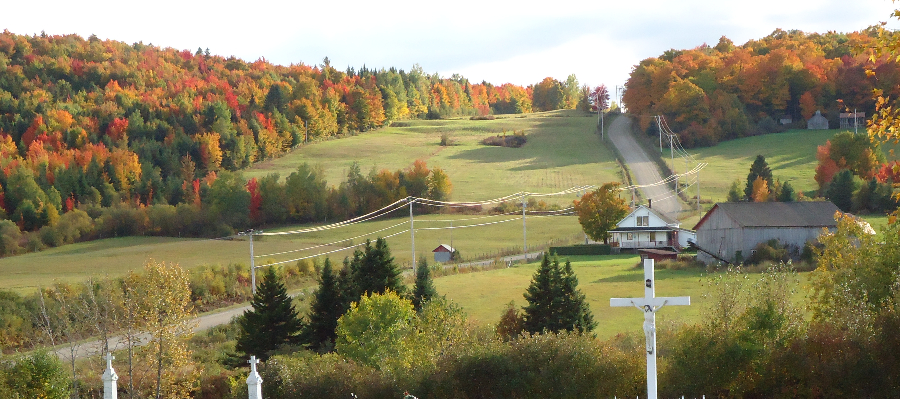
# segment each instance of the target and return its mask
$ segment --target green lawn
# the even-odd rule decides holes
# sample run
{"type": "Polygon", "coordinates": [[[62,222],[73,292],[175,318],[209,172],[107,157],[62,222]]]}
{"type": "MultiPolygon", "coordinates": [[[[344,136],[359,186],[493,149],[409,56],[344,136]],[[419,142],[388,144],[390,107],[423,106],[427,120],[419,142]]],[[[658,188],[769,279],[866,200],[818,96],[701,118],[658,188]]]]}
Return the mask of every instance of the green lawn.
{"type": "Polygon", "coordinates": [[[621,181],[621,175],[613,153],[595,132],[596,120],[580,111],[564,110],[542,113],[530,114],[524,117],[504,116],[497,120],[475,121],[464,119],[427,121],[423,120],[408,121],[409,127],[390,127],[349,137],[316,143],[299,148],[284,157],[260,163],[245,171],[245,177],[259,177],[276,172],[283,178],[303,163],[323,166],[329,184],[339,184],[344,178],[350,165],[358,161],[364,173],[374,168],[394,170],[405,168],[417,159],[425,159],[430,167],[440,167],[447,172],[453,185],[452,199],[458,201],[470,201],[494,198],[521,191],[541,192],[545,193],[580,185],[592,184],[597,185],[610,181],[621,181]],[[480,145],[483,138],[505,132],[510,133],[525,130],[529,142],[522,148],[507,148],[480,145]],[[455,144],[443,147],[439,145],[442,134],[447,134],[455,144]]]}
{"type": "MultiPolygon", "coordinates": [[[[148,259],[177,263],[184,267],[191,268],[206,264],[238,264],[249,265],[249,242],[245,240],[206,240],[151,237],[127,237],[101,240],[70,245],[38,252],[0,259],[0,288],[25,293],[57,281],[79,282],[90,276],[122,276],[130,270],[140,268],[148,259]]],[[[422,230],[416,232],[416,253],[430,257],[432,250],[442,243],[451,244],[459,250],[464,258],[494,258],[498,250],[520,251],[524,242],[521,216],[493,217],[474,220],[465,220],[482,215],[425,215],[415,217],[417,228],[448,227],[452,219],[454,227],[503,220],[509,221],[481,227],[459,228],[451,230],[422,230]]],[[[365,236],[357,239],[306,251],[256,258],[257,265],[288,260],[329,251],[408,229],[408,216],[358,224],[338,229],[287,236],[265,236],[254,240],[254,255],[263,255],[312,247],[354,237],[365,236]],[[404,225],[375,234],[366,234],[398,224],[404,225]]],[[[530,217],[526,219],[528,248],[562,242],[571,243],[583,238],[576,216],[559,216],[555,217],[530,217]]],[[[387,240],[398,263],[406,267],[410,266],[411,238],[408,231],[387,240]]],[[[353,253],[351,248],[328,255],[336,262],[353,253]]]]}
{"type": "MultiPolygon", "coordinates": [[[[601,257],[569,257],[579,280],[579,287],[586,296],[598,326],[595,332],[599,338],[605,339],[620,333],[641,332],[643,318],[635,308],[612,308],[609,304],[610,297],[643,297],[643,267],[638,267],[639,257],[631,255],[618,255],[601,257]]],[[[517,308],[527,305],[523,295],[540,263],[532,263],[508,268],[476,273],[453,275],[434,279],[438,293],[446,296],[461,306],[472,321],[478,324],[496,324],[510,301],[515,301],[517,308]]],[[[702,310],[710,301],[703,297],[705,273],[702,269],[674,270],[663,270],[657,269],[655,273],[657,282],[656,296],[691,296],[691,306],[673,306],[664,308],[657,316],[657,324],[664,330],[669,323],[699,322],[702,310]]],[[[793,299],[799,304],[805,303],[805,288],[801,288],[793,299]]],[[[805,283],[810,273],[800,273],[801,283],[805,283]]],[[[750,274],[752,279],[760,274],[750,274]]]]}
{"type": "MultiPolygon", "coordinates": [[[[739,179],[743,187],[751,164],[757,155],[763,155],[771,168],[775,178],[790,182],[797,192],[807,192],[818,189],[814,177],[817,164],[816,155],[817,146],[822,145],[840,130],[791,130],[787,132],[749,137],[720,143],[713,147],[688,149],[689,153],[700,162],[710,163],[701,173],[701,196],[714,202],[725,201],[732,182],[739,179]]],[[[679,171],[684,170],[684,164],[676,158],[675,166],[679,171]]],[[[672,161],[667,157],[663,157],[671,167],[672,161]]],[[[668,149],[663,153],[668,154],[668,149]]]]}
{"type": "MultiPolygon", "coordinates": [[[[279,173],[284,178],[303,162],[324,167],[328,184],[340,184],[352,162],[359,162],[364,173],[373,168],[394,170],[408,167],[417,159],[425,159],[431,167],[442,167],[450,176],[453,186],[452,200],[473,201],[495,198],[521,191],[550,193],[576,186],[620,180],[620,173],[611,150],[595,134],[595,120],[580,111],[555,111],[518,116],[505,116],[491,121],[473,121],[466,119],[426,121],[422,120],[408,121],[409,127],[386,128],[353,136],[302,146],[284,157],[263,162],[244,172],[247,178],[279,173]],[[529,142],[519,149],[483,146],[480,141],[486,137],[504,132],[525,130],[529,142]],[[448,134],[455,145],[443,147],[439,145],[441,134],[448,134]]],[[[246,240],[218,241],[168,238],[131,237],[82,243],[25,255],[0,259],[0,288],[25,292],[57,280],[79,281],[90,275],[118,276],[139,267],[149,259],[177,263],[188,268],[206,264],[249,263],[249,245],[246,240]]],[[[427,255],[441,243],[452,244],[467,258],[492,257],[500,250],[521,250],[523,243],[522,221],[513,217],[464,221],[478,215],[416,216],[417,227],[449,227],[451,222],[435,220],[455,219],[453,227],[511,219],[507,222],[486,226],[448,230],[421,230],[416,232],[416,253],[427,255]]],[[[397,219],[373,221],[339,229],[293,236],[266,237],[255,242],[255,254],[290,251],[364,235],[409,220],[400,211],[397,219]]],[[[527,236],[529,247],[578,240],[581,231],[576,218],[571,217],[527,218],[527,236]]],[[[390,238],[389,243],[399,264],[410,265],[411,237],[406,233],[390,238]]],[[[316,252],[306,251],[257,259],[259,263],[296,259],[316,252]]],[[[408,227],[398,228],[355,239],[354,243],[387,235],[408,227]]],[[[576,195],[566,195],[547,202],[569,206],[576,195]]],[[[329,256],[341,260],[352,251],[340,251],[329,256]]],[[[316,249],[323,252],[340,248],[345,243],[316,249]]],[[[289,226],[281,230],[293,230],[299,226],[289,226]]]]}

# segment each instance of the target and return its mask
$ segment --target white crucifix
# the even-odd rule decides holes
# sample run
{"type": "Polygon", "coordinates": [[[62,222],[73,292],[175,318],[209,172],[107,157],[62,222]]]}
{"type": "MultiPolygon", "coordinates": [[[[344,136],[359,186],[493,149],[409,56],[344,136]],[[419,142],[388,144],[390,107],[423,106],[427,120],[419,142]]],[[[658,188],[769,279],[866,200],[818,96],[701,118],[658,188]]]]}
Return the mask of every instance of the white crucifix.
{"type": "Polygon", "coordinates": [[[644,259],[644,276],[645,294],[643,298],[610,298],[611,307],[628,307],[633,306],[644,312],[644,319],[643,328],[646,339],[647,367],[647,399],[657,399],[656,333],[655,320],[656,312],[663,307],[669,305],[690,305],[690,297],[655,297],[654,259],[644,259]]]}
{"type": "Polygon", "coordinates": [[[251,356],[251,357],[248,363],[250,363],[251,369],[250,373],[246,381],[248,386],[248,399],[262,399],[261,385],[263,381],[257,371],[257,364],[259,361],[255,356],[251,356]]]}
{"type": "Polygon", "coordinates": [[[118,377],[112,366],[112,360],[115,358],[108,352],[105,357],[107,362],[107,366],[101,378],[104,386],[103,395],[103,399],[117,399],[117,383],[118,377]]]}

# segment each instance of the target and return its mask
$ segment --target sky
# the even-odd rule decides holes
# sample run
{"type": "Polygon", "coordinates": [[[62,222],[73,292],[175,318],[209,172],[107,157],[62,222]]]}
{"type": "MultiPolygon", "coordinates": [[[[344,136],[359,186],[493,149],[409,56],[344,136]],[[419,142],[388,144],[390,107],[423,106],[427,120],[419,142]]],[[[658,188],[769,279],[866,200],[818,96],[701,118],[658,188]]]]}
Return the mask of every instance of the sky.
{"type": "Polygon", "coordinates": [[[758,0],[749,2],[728,0],[662,0],[603,2],[560,0],[538,2],[524,1],[456,0],[451,2],[398,0],[288,1],[267,0],[231,1],[152,0],[147,2],[46,0],[35,2],[18,1],[3,5],[0,15],[0,28],[18,34],[76,34],[133,43],[138,42],[179,49],[209,49],[211,53],[253,61],[262,57],[275,64],[320,64],[326,56],[338,70],[354,67],[409,69],[417,63],[427,72],[447,77],[457,73],[474,82],[533,84],[548,76],[561,80],[574,73],[581,84],[605,84],[612,90],[625,84],[632,67],[645,58],[659,56],[664,50],[693,48],[706,43],[714,46],[723,34],[737,44],[766,36],[777,28],[817,32],[851,32],[885,21],[891,29],[900,26],[890,15],[899,5],[887,0],[758,0]]]}

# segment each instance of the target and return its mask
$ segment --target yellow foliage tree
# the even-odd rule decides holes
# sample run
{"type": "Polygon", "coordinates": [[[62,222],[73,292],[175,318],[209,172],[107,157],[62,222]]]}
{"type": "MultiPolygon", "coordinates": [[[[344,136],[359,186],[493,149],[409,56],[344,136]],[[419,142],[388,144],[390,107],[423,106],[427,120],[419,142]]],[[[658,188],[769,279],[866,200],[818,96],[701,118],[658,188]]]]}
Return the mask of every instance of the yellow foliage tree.
{"type": "Polygon", "coordinates": [[[609,235],[608,231],[613,228],[620,219],[626,215],[629,209],[624,200],[618,197],[619,182],[608,182],[592,192],[586,193],[581,199],[574,202],[574,207],[584,231],[592,240],[608,243],[609,235]]]}
{"type": "Polygon", "coordinates": [[[769,193],[768,184],[766,180],[761,177],[757,177],[753,183],[752,198],[753,202],[764,202],[768,201],[769,193]]]}
{"type": "Polygon", "coordinates": [[[182,398],[189,397],[192,388],[199,377],[199,371],[193,363],[190,351],[185,344],[192,332],[194,311],[190,297],[190,282],[188,272],[175,264],[158,263],[151,260],[145,265],[142,273],[131,272],[125,279],[126,295],[136,316],[132,320],[139,324],[134,328],[146,332],[150,337],[148,344],[140,348],[137,355],[138,364],[152,365],[155,371],[154,386],[145,390],[153,391],[152,398],[182,398]]]}

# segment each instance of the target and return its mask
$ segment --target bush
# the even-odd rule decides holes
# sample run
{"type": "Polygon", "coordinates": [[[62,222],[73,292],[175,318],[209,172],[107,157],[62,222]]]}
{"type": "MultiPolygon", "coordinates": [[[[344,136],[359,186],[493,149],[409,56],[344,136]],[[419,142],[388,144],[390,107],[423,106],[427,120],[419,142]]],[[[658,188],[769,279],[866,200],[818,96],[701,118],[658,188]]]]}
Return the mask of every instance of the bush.
{"type": "Polygon", "coordinates": [[[473,116],[468,119],[472,120],[493,120],[496,118],[492,115],[482,115],[480,116],[473,116]]]}
{"type": "Polygon", "coordinates": [[[746,263],[752,265],[759,264],[766,261],[775,262],[787,262],[790,260],[801,260],[801,252],[799,248],[790,245],[786,246],[776,239],[773,239],[762,243],[759,243],[751,254],[747,259],[746,263]]]}
{"type": "Polygon", "coordinates": [[[482,140],[482,145],[499,146],[513,148],[518,148],[524,146],[527,141],[524,130],[519,132],[514,131],[512,135],[508,135],[504,132],[500,135],[488,137],[482,140]]]}
{"type": "Polygon", "coordinates": [[[440,145],[441,146],[449,146],[453,145],[453,142],[449,135],[449,133],[444,132],[441,134],[440,145]]]}
{"type": "Polygon", "coordinates": [[[595,255],[609,255],[611,252],[611,246],[602,244],[594,244],[590,245],[580,245],[556,247],[549,247],[549,253],[561,256],[595,255]]]}

